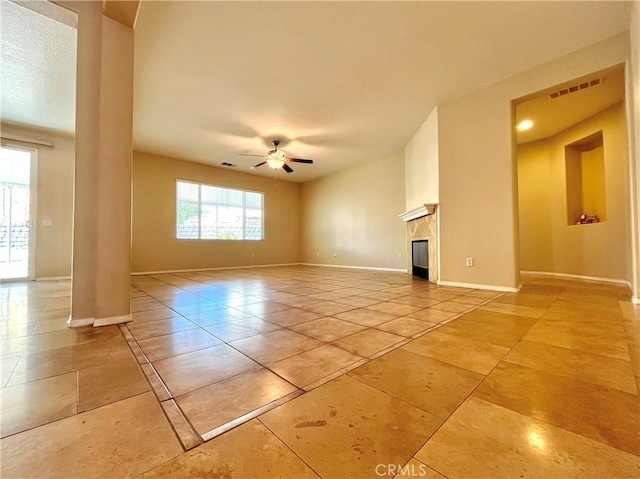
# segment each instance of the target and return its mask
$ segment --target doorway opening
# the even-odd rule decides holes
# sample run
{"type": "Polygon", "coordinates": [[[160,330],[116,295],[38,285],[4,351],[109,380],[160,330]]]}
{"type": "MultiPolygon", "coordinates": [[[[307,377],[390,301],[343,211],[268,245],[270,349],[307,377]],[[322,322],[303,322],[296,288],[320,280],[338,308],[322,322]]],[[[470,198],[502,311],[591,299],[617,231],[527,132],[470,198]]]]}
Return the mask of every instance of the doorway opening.
{"type": "Polygon", "coordinates": [[[36,151],[15,147],[1,146],[0,151],[0,281],[4,282],[11,281],[30,280],[34,279],[35,250],[36,186],[36,151]]]}
{"type": "Polygon", "coordinates": [[[569,276],[616,282],[625,281],[630,247],[630,196],[628,176],[628,156],[625,99],[625,66],[621,64],[570,81],[514,101],[516,140],[520,267],[521,272],[557,276],[569,276]]]}

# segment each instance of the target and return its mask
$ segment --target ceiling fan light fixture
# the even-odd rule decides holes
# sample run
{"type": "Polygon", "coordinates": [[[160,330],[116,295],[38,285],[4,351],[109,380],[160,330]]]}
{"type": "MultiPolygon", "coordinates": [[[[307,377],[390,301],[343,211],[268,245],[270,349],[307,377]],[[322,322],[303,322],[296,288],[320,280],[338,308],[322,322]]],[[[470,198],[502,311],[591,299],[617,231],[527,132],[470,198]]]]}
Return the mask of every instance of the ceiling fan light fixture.
{"type": "Polygon", "coordinates": [[[284,165],[286,158],[286,154],[281,150],[275,149],[268,152],[268,156],[267,161],[268,165],[275,170],[276,169],[280,168],[284,165]]]}
{"type": "Polygon", "coordinates": [[[282,167],[284,163],[284,160],[276,158],[271,158],[270,156],[267,160],[267,164],[274,170],[278,169],[282,167]]]}

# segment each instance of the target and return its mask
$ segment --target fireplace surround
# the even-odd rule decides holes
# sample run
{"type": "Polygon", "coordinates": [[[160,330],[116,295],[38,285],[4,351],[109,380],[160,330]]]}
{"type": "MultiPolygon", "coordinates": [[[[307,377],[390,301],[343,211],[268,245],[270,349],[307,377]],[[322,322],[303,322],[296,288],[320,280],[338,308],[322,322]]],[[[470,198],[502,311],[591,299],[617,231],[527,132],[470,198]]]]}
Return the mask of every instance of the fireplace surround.
{"type": "MultiPolygon", "coordinates": [[[[438,282],[438,242],[437,219],[438,209],[436,204],[425,204],[399,215],[406,223],[407,231],[407,270],[409,274],[414,274],[413,269],[413,243],[419,241],[428,240],[428,252],[427,256],[428,260],[428,275],[427,279],[431,282],[438,282]]],[[[425,276],[416,275],[423,278],[425,276]]]]}

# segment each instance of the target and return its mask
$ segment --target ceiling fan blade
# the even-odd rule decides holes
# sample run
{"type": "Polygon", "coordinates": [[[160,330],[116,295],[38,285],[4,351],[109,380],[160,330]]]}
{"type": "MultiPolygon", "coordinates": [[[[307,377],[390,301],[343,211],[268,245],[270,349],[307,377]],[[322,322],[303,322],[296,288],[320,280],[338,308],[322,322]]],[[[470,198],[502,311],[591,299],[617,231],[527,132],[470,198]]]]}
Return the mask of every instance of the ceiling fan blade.
{"type": "Polygon", "coordinates": [[[313,164],[313,160],[308,159],[294,158],[287,158],[287,161],[292,162],[304,163],[309,164],[313,164]]]}
{"type": "Polygon", "coordinates": [[[288,173],[294,172],[292,171],[294,170],[285,163],[282,166],[283,169],[288,173]]]}
{"type": "Polygon", "coordinates": [[[267,163],[267,161],[263,161],[265,162],[262,162],[251,167],[249,168],[252,169],[253,169],[263,165],[267,163]]]}
{"type": "Polygon", "coordinates": [[[243,156],[260,157],[265,157],[265,155],[250,154],[240,153],[239,156],[243,156]]]}

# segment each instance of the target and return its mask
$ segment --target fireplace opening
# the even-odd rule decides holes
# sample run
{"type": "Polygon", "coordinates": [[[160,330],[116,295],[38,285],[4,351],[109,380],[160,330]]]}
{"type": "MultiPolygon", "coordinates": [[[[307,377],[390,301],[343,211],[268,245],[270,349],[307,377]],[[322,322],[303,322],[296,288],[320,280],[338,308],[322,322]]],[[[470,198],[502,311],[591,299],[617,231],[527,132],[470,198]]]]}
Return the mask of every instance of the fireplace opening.
{"type": "Polygon", "coordinates": [[[416,241],[412,241],[412,275],[429,280],[429,268],[428,245],[428,240],[420,240],[416,241]]]}

